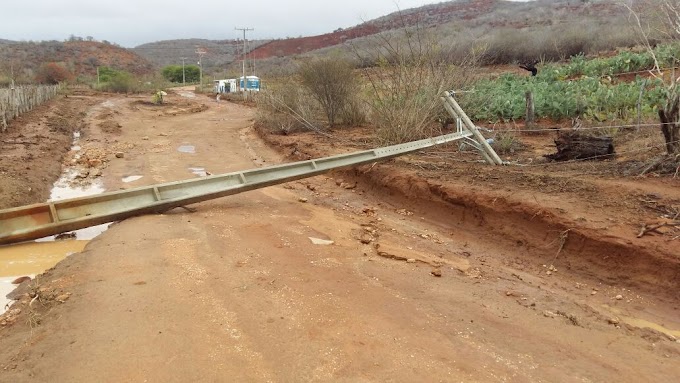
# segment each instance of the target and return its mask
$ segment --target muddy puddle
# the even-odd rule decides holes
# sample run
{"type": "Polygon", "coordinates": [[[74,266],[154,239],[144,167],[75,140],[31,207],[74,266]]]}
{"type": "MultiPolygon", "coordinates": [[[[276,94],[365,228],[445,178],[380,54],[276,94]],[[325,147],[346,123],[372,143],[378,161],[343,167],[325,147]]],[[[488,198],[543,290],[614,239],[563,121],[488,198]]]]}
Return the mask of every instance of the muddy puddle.
{"type": "MultiPolygon", "coordinates": [[[[78,175],[78,171],[71,169],[67,169],[60,179],[54,185],[50,197],[50,201],[58,201],[67,199],[83,197],[95,195],[103,193],[105,190],[101,181],[95,181],[87,185],[73,184],[78,175]]],[[[109,224],[105,224],[75,231],[76,239],[81,240],[91,240],[103,232],[108,228],[109,224]]],[[[37,240],[37,242],[43,242],[54,241],[55,235],[37,240]]]]}
{"type": "MultiPolygon", "coordinates": [[[[17,287],[10,283],[19,277],[28,276],[33,277],[52,267],[68,256],[82,251],[89,241],[108,229],[109,224],[97,226],[75,231],[75,239],[56,241],[54,236],[47,237],[32,242],[0,247],[0,313],[4,312],[7,304],[11,303],[5,296],[17,287]]],[[[88,183],[83,183],[78,179],[80,172],[72,167],[67,167],[63,172],[60,178],[54,183],[50,196],[49,201],[56,201],[99,194],[105,191],[102,182],[98,180],[88,183]]],[[[80,139],[80,132],[75,132],[71,150],[76,153],[73,157],[78,158],[77,152],[81,150],[79,143],[80,139]]]]}
{"type": "Polygon", "coordinates": [[[12,302],[5,297],[16,287],[11,282],[20,277],[25,276],[33,277],[53,267],[59,262],[68,256],[82,251],[88,242],[79,240],[67,240],[66,241],[38,242],[25,243],[16,245],[0,247],[0,313],[4,312],[7,304],[12,302]]]}
{"type": "Polygon", "coordinates": [[[187,169],[193,174],[200,177],[204,177],[208,176],[208,173],[205,168],[199,167],[191,167],[187,169]]]}
{"type": "MultiPolygon", "coordinates": [[[[65,169],[61,177],[54,183],[50,196],[49,201],[53,202],[68,199],[90,196],[103,193],[105,189],[101,180],[96,180],[86,184],[77,181],[80,173],[77,169],[70,167],[65,169]]],[[[110,224],[105,224],[76,231],[75,234],[77,240],[91,240],[100,234],[108,228],[110,224]]],[[[74,152],[78,152],[81,148],[79,144],[81,135],[80,132],[74,132],[74,137],[71,149],[74,152]]],[[[37,240],[37,242],[45,242],[54,241],[55,236],[52,236],[37,240]]],[[[74,157],[77,161],[79,154],[76,153],[74,157]]]]}
{"type": "Polygon", "coordinates": [[[195,146],[191,145],[180,145],[177,150],[181,153],[191,154],[195,154],[196,152],[195,146]]]}
{"type": "Polygon", "coordinates": [[[130,176],[124,177],[121,179],[123,183],[129,183],[137,181],[143,178],[143,176],[135,175],[130,176]]]}
{"type": "Polygon", "coordinates": [[[646,319],[629,316],[625,315],[623,311],[611,306],[607,305],[602,305],[606,310],[616,315],[620,322],[624,323],[631,326],[639,328],[648,328],[656,331],[670,336],[676,338],[680,339],[680,329],[671,329],[665,324],[654,323],[654,322],[646,319]]]}

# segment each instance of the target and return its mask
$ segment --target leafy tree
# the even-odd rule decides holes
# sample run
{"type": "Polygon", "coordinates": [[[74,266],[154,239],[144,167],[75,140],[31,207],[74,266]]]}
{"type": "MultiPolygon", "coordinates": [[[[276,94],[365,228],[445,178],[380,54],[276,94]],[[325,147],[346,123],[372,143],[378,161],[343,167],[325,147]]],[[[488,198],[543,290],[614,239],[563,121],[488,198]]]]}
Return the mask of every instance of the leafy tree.
{"type": "Polygon", "coordinates": [[[137,91],[136,81],[132,74],[127,72],[118,70],[108,67],[99,67],[99,80],[101,84],[100,89],[102,90],[120,93],[125,93],[137,91]]]}
{"type": "Polygon", "coordinates": [[[67,69],[63,66],[59,64],[54,62],[50,62],[42,65],[38,70],[36,74],[36,81],[40,83],[47,84],[56,84],[67,81],[71,80],[73,78],[73,74],[67,69]]]}
{"type": "MultiPolygon", "coordinates": [[[[176,83],[183,83],[183,69],[181,65],[171,65],[163,68],[161,72],[162,76],[169,81],[176,83]]],[[[184,74],[186,77],[186,82],[194,83],[199,81],[200,77],[200,68],[195,65],[186,65],[184,68],[184,74]]]]}
{"type": "Polygon", "coordinates": [[[106,83],[110,82],[112,78],[116,77],[119,73],[119,71],[109,67],[100,67],[99,70],[99,81],[102,83],[106,83]]]}

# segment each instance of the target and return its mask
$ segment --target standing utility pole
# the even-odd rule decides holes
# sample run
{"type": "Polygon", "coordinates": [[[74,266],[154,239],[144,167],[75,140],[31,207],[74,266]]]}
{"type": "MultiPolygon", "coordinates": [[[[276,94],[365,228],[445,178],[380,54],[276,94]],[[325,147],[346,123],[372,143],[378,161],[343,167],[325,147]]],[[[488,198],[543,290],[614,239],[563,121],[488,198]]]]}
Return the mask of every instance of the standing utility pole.
{"type": "Polygon", "coordinates": [[[243,31],[243,47],[242,58],[242,62],[243,72],[242,70],[243,86],[242,91],[244,91],[245,92],[247,85],[245,68],[246,52],[246,32],[249,31],[254,31],[254,28],[234,28],[237,30],[243,31]]]}
{"type": "Polygon", "coordinates": [[[196,53],[199,57],[198,66],[199,64],[200,78],[200,88],[202,92],[202,87],[203,83],[202,79],[203,75],[202,68],[202,57],[208,52],[202,48],[197,48],[196,53]]]}
{"type": "Polygon", "coordinates": [[[184,57],[179,58],[182,60],[183,78],[183,86],[186,86],[185,67],[185,60],[188,58],[184,57]]]}

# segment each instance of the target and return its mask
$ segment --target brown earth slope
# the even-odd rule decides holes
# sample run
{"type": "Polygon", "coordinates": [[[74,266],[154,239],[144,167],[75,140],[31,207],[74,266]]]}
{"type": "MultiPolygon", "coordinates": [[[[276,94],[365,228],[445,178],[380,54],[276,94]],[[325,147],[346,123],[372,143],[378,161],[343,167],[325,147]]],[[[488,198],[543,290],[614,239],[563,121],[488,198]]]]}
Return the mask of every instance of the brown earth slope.
{"type": "Polygon", "coordinates": [[[45,63],[57,62],[61,64],[76,76],[95,76],[97,72],[97,67],[104,66],[126,71],[138,75],[147,75],[153,73],[153,65],[148,61],[133,51],[113,44],[94,41],[69,41],[65,42],[53,41],[43,42],[19,42],[0,46],[0,74],[8,75],[13,65],[18,81],[32,81],[38,69],[45,63]],[[21,72],[17,72],[17,68],[21,68],[21,72]]]}

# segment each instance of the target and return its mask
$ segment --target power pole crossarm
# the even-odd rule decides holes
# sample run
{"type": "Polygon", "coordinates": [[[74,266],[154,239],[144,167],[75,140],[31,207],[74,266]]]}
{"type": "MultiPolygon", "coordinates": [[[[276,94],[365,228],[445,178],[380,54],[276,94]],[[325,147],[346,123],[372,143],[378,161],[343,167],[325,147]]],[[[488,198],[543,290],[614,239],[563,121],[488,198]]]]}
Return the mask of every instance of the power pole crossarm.
{"type": "Polygon", "coordinates": [[[199,87],[202,91],[203,80],[202,82],[203,75],[202,64],[202,60],[203,56],[208,52],[202,48],[198,48],[196,51],[197,56],[198,54],[199,59],[198,63],[199,67],[200,79],[200,83],[199,87]]]}
{"type": "Polygon", "coordinates": [[[185,66],[185,60],[187,60],[187,57],[182,57],[180,58],[182,61],[183,79],[183,86],[186,86],[185,66]]]}
{"type": "Polygon", "coordinates": [[[246,58],[246,32],[250,31],[254,31],[254,28],[235,28],[235,30],[238,30],[243,32],[243,41],[242,62],[242,74],[243,82],[242,91],[245,92],[247,86],[246,71],[245,73],[246,65],[245,66],[246,58]]]}

